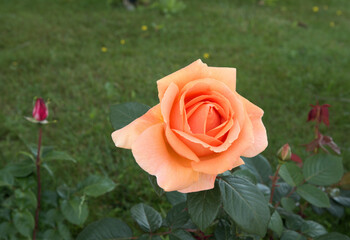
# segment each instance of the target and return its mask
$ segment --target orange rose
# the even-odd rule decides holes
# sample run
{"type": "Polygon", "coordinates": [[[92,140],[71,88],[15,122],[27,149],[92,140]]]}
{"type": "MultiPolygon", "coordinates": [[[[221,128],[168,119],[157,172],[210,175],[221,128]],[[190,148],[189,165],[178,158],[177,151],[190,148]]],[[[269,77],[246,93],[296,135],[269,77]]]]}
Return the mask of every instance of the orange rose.
{"type": "Polygon", "coordinates": [[[216,175],[245,163],[239,156],[252,157],[263,151],[267,146],[267,137],[265,128],[261,120],[263,113],[261,109],[244,98],[236,92],[236,68],[228,68],[209,67],[199,59],[188,66],[157,81],[160,103],[155,106],[142,116],[123,128],[112,133],[113,140],[117,147],[132,149],[135,160],[148,173],[156,176],[158,185],[166,191],[194,192],[213,188],[216,175]]]}

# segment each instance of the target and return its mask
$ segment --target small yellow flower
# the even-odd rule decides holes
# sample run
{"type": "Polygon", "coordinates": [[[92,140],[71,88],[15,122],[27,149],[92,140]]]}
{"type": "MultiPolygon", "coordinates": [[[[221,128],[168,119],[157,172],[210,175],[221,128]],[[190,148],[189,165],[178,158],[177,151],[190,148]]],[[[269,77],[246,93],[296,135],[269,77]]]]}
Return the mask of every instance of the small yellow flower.
{"type": "Polygon", "coordinates": [[[125,40],[123,39],[121,39],[120,42],[121,45],[124,45],[125,44],[125,40]]]}
{"type": "Polygon", "coordinates": [[[147,31],[148,29],[147,25],[142,25],[141,30],[143,31],[147,31]]]}
{"type": "Polygon", "coordinates": [[[329,23],[330,27],[335,27],[335,22],[332,21],[329,23]]]}
{"type": "Polygon", "coordinates": [[[319,7],[317,6],[315,6],[312,8],[313,12],[318,12],[319,11],[319,7]]]}
{"type": "Polygon", "coordinates": [[[338,16],[342,15],[342,11],[341,10],[337,10],[336,13],[337,17],[338,16]]]}
{"type": "Polygon", "coordinates": [[[210,57],[209,53],[204,53],[203,56],[204,59],[208,59],[210,57]]]}
{"type": "Polygon", "coordinates": [[[107,50],[107,47],[102,47],[101,50],[103,52],[107,52],[108,48],[107,50]]]}

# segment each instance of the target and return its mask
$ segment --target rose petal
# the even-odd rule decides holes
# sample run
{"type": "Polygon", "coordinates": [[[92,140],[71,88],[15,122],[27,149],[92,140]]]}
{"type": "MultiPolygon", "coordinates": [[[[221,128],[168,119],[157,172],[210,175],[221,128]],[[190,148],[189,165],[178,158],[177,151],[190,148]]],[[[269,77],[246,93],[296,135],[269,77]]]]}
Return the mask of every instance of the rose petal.
{"type": "Polygon", "coordinates": [[[161,110],[164,120],[165,123],[169,123],[169,120],[172,107],[174,103],[174,101],[177,96],[179,92],[179,90],[176,84],[172,83],[171,82],[165,93],[161,102],[161,110]]]}
{"type": "Polygon", "coordinates": [[[215,79],[220,81],[226,84],[232,91],[236,91],[236,70],[235,68],[219,67],[208,67],[209,69],[208,73],[210,74],[207,77],[215,79]]]}
{"type": "Polygon", "coordinates": [[[264,111],[246,99],[241,96],[240,97],[240,98],[243,103],[249,117],[252,123],[253,129],[254,138],[254,142],[242,155],[242,156],[249,157],[253,157],[265,150],[268,144],[267,136],[265,127],[261,119],[263,115],[264,111]]]}
{"type": "Polygon", "coordinates": [[[172,191],[186,188],[198,181],[199,173],[194,171],[191,167],[190,162],[192,162],[180,156],[175,152],[172,149],[168,144],[164,132],[164,124],[156,124],[158,125],[151,126],[140,135],[132,146],[132,152],[136,161],[140,166],[143,169],[149,173],[156,176],[158,185],[166,191],[172,191]]]}
{"type": "Polygon", "coordinates": [[[240,158],[247,149],[252,145],[254,141],[253,128],[251,123],[247,117],[247,120],[243,126],[237,139],[231,145],[226,151],[212,155],[204,156],[200,158],[201,162],[192,162],[192,166],[194,170],[200,172],[208,174],[219,174],[245,163],[240,159],[240,158]]]}
{"type": "Polygon", "coordinates": [[[178,190],[178,191],[183,193],[196,192],[210,189],[214,188],[215,178],[216,180],[216,175],[212,175],[200,173],[198,181],[186,188],[178,190]]]}
{"type": "Polygon", "coordinates": [[[170,128],[168,125],[166,128],[166,132],[165,132],[168,142],[175,152],[182,156],[191,160],[196,161],[198,162],[199,160],[198,156],[186,145],[180,140],[170,128]]]}
{"type": "Polygon", "coordinates": [[[165,77],[157,81],[158,93],[159,98],[160,102],[161,102],[166,90],[171,83],[175,83],[181,90],[183,86],[192,81],[198,79],[205,77],[207,74],[208,68],[206,64],[205,64],[199,59],[191,64],[165,77]]]}
{"type": "Polygon", "coordinates": [[[206,132],[206,128],[208,115],[210,109],[210,105],[206,104],[198,104],[200,105],[193,114],[189,117],[188,122],[191,132],[197,134],[203,134],[206,132]]]}
{"type": "Polygon", "coordinates": [[[204,134],[191,134],[177,130],[173,130],[177,135],[181,141],[185,143],[198,157],[201,157],[210,154],[212,154],[212,149],[210,149],[214,146],[218,146],[223,145],[221,141],[211,137],[204,134]]]}
{"type": "Polygon", "coordinates": [[[142,132],[151,126],[159,123],[163,122],[161,112],[160,104],[158,104],[145,113],[144,115],[136,119],[132,122],[126,126],[120,129],[113,132],[112,134],[112,138],[116,146],[119,147],[123,148],[130,149],[137,138],[142,132]]]}
{"type": "MultiPolygon", "coordinates": [[[[205,78],[207,79],[202,79],[193,81],[185,85],[184,88],[180,92],[180,111],[182,112],[185,105],[185,101],[188,100],[190,101],[196,97],[202,95],[216,95],[221,96],[229,102],[230,112],[228,118],[232,117],[234,113],[240,125],[243,125],[244,117],[244,111],[243,104],[239,98],[238,94],[230,89],[223,83],[214,79],[205,78]]],[[[227,101],[222,101],[218,104],[223,107],[227,106],[227,101]]]]}

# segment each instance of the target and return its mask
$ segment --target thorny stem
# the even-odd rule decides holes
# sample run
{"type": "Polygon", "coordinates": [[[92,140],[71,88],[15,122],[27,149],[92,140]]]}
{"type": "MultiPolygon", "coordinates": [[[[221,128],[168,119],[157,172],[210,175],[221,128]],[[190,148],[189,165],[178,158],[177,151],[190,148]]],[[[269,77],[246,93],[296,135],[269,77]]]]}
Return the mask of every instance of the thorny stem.
{"type": "Polygon", "coordinates": [[[33,235],[32,239],[35,240],[36,238],[36,231],[38,228],[39,216],[41,197],[41,187],[40,168],[40,154],[42,135],[42,128],[43,127],[39,126],[39,135],[37,153],[36,163],[37,177],[37,207],[35,213],[35,225],[33,231],[33,235]]]}
{"type": "Polygon", "coordinates": [[[272,180],[272,185],[270,197],[269,203],[272,203],[274,192],[276,185],[276,184],[278,177],[278,173],[280,169],[281,165],[282,164],[278,164],[277,168],[272,180]]]}

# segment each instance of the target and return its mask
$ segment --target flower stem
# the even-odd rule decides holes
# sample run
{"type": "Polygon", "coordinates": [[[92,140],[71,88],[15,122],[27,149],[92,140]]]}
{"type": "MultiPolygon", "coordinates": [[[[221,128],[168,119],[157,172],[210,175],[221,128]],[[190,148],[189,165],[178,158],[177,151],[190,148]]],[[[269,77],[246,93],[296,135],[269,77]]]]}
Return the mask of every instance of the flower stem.
{"type": "Polygon", "coordinates": [[[33,235],[32,239],[35,240],[36,238],[36,231],[38,228],[39,215],[41,198],[41,187],[40,168],[40,154],[42,135],[42,128],[43,127],[39,126],[39,135],[38,139],[37,156],[36,161],[37,179],[37,207],[35,213],[35,225],[33,231],[33,235]]]}
{"type": "Polygon", "coordinates": [[[277,168],[272,180],[272,185],[270,197],[269,203],[272,203],[274,193],[276,185],[276,183],[278,179],[278,173],[280,169],[281,165],[282,164],[278,164],[277,168]]]}

